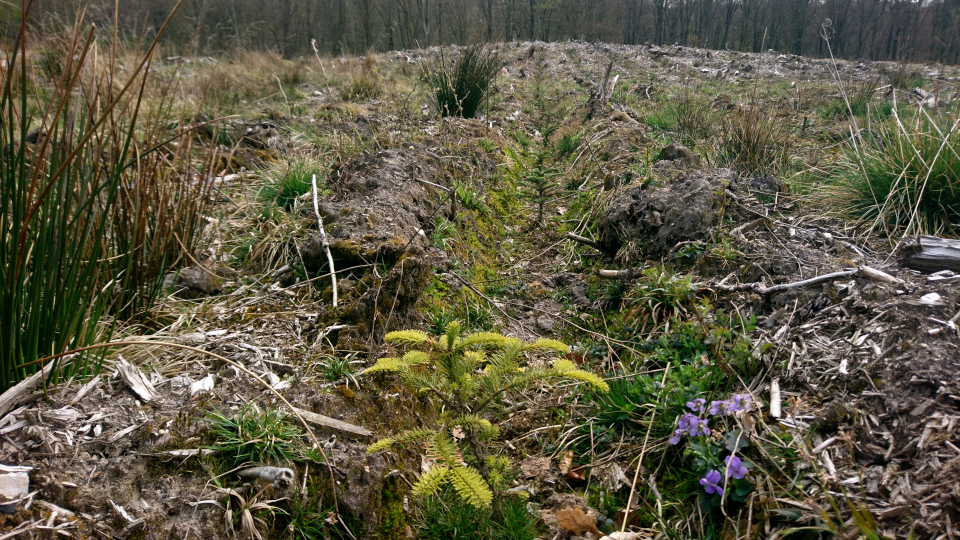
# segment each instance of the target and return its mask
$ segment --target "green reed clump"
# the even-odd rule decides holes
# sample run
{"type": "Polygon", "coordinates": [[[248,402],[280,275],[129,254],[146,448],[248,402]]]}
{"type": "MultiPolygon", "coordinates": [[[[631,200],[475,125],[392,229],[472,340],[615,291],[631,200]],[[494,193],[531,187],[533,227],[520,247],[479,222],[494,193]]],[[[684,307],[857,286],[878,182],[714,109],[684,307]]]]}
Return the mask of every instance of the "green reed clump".
{"type": "Polygon", "coordinates": [[[856,136],[846,148],[840,168],[826,194],[848,216],[868,222],[871,229],[879,228],[892,235],[907,234],[957,234],[960,227],[960,120],[957,109],[932,112],[919,106],[915,112],[902,115],[895,108],[890,121],[876,123],[856,136]]]}
{"type": "Polygon", "coordinates": [[[441,65],[435,70],[424,75],[425,79],[431,90],[433,107],[440,116],[460,116],[464,118],[471,118],[475,117],[484,101],[493,89],[493,84],[504,63],[501,53],[485,45],[475,45],[464,49],[459,58],[448,65],[441,57],[441,65]]]}
{"type": "MultiPolygon", "coordinates": [[[[38,360],[109,338],[115,322],[141,316],[159,295],[165,272],[195,246],[209,186],[206,160],[197,175],[196,158],[187,134],[170,133],[166,106],[155,107],[150,115],[141,115],[148,86],[148,69],[158,41],[154,41],[124,72],[124,80],[114,71],[116,50],[104,55],[94,28],[84,32],[79,21],[69,36],[58,79],[39,93],[27,45],[29,12],[27,8],[0,75],[0,261],[0,391],[39,370],[38,360]]],[[[91,368],[90,357],[77,357],[65,365],[56,360],[44,366],[50,382],[91,368]]]]}

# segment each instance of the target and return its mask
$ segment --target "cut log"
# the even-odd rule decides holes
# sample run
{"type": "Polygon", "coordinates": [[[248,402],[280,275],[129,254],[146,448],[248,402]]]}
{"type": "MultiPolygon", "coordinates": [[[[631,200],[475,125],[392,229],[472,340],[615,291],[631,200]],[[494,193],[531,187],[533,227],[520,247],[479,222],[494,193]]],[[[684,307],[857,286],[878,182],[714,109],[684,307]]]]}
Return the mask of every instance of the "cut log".
{"type": "Polygon", "coordinates": [[[945,270],[949,270],[960,273],[960,241],[947,239],[931,236],[920,236],[912,239],[907,239],[898,251],[898,255],[901,265],[919,271],[929,273],[945,270]]]}

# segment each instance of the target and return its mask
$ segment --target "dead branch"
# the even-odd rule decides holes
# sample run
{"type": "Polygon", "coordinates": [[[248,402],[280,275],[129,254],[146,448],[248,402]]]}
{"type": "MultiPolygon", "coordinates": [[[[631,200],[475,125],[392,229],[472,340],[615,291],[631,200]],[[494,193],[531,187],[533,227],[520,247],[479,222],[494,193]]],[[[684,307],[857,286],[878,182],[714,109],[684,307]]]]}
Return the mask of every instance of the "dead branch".
{"type": "Polygon", "coordinates": [[[607,279],[631,279],[641,274],[643,270],[642,266],[641,268],[634,268],[618,270],[605,269],[601,269],[597,271],[599,277],[607,279]]]}
{"type": "Polygon", "coordinates": [[[571,232],[566,233],[566,237],[577,242],[594,248],[604,253],[604,251],[601,245],[597,242],[582,236],[577,235],[571,232]]]}
{"type": "Polygon", "coordinates": [[[719,291],[728,292],[751,291],[762,296],[766,296],[791,289],[801,288],[847,277],[859,277],[887,283],[902,283],[901,280],[873,268],[864,266],[856,269],[835,272],[796,282],[776,285],[767,288],[761,283],[745,283],[731,286],[725,285],[717,285],[713,287],[719,291]]]}
{"type": "Polygon", "coordinates": [[[315,173],[312,177],[313,206],[318,221],[318,225],[322,244],[325,250],[330,268],[330,274],[332,282],[332,304],[335,309],[338,305],[338,296],[336,276],[336,272],[332,255],[324,229],[321,215],[319,211],[317,181],[315,173]]]}

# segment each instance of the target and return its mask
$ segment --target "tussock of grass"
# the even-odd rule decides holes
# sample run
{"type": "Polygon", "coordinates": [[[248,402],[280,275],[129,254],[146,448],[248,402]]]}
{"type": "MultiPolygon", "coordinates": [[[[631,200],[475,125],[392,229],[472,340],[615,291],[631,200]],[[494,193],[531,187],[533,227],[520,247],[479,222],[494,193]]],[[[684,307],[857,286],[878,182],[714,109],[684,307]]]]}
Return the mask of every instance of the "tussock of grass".
{"type": "MultiPolygon", "coordinates": [[[[0,78],[0,209],[0,372],[0,391],[40,368],[31,361],[110,338],[115,323],[146,320],[145,314],[158,298],[165,272],[188,259],[185,255],[196,247],[210,187],[209,158],[194,149],[192,136],[175,130],[168,96],[147,104],[153,82],[150,62],[157,40],[146,50],[124,50],[126,70],[116,72],[112,54],[109,63],[92,61],[102,51],[94,33],[85,34],[80,21],[64,42],[64,52],[39,55],[39,69],[26,46],[31,30],[25,22],[15,39],[0,78]],[[38,69],[56,81],[44,81],[34,77],[38,69]]],[[[92,364],[80,357],[67,366],[45,365],[53,383],[58,375],[82,374],[92,364]]]]}
{"type": "Polygon", "coordinates": [[[268,174],[266,180],[257,193],[258,200],[264,203],[272,203],[288,211],[292,209],[298,198],[312,191],[312,176],[317,174],[318,180],[324,178],[323,170],[319,165],[311,160],[303,158],[295,160],[276,168],[268,174]]]}
{"type": "Polygon", "coordinates": [[[697,142],[710,136],[716,122],[716,116],[715,112],[708,102],[696,96],[687,88],[673,99],[669,101],[663,109],[658,110],[647,113],[646,118],[647,124],[659,130],[675,133],[678,141],[689,146],[696,146],[697,142]]]}
{"type": "Polygon", "coordinates": [[[926,233],[956,235],[960,226],[960,121],[955,110],[932,113],[919,107],[914,114],[900,116],[896,110],[889,121],[875,124],[856,137],[847,147],[839,172],[829,190],[829,198],[848,216],[871,223],[870,229],[881,228],[889,235],[926,233]]]}
{"type": "Polygon", "coordinates": [[[348,76],[349,80],[341,91],[341,95],[344,100],[360,101],[364,101],[378,97],[382,92],[383,88],[376,67],[376,57],[372,53],[368,53],[359,64],[352,68],[348,76]]]}
{"type": "Polygon", "coordinates": [[[206,419],[209,423],[215,441],[209,448],[218,452],[229,469],[246,463],[263,464],[288,464],[301,455],[304,446],[300,438],[303,434],[299,427],[287,421],[286,414],[277,409],[261,411],[254,405],[246,405],[234,414],[229,416],[217,411],[208,412],[206,419]]]}
{"type": "Polygon", "coordinates": [[[841,97],[827,102],[822,107],[822,115],[827,118],[840,118],[852,115],[858,118],[863,118],[869,115],[874,118],[882,118],[889,115],[892,110],[892,106],[889,102],[879,103],[875,100],[875,96],[880,86],[880,79],[877,77],[865,79],[840,86],[841,97]]]}
{"type": "Polygon", "coordinates": [[[441,64],[436,70],[425,75],[425,79],[432,92],[432,103],[436,112],[442,116],[460,116],[466,118],[472,118],[476,116],[484,100],[492,89],[493,83],[504,64],[501,54],[485,45],[477,45],[464,49],[459,58],[448,66],[442,57],[441,64]]]}
{"type": "Polygon", "coordinates": [[[722,129],[717,156],[718,161],[721,165],[734,168],[741,173],[752,175],[767,173],[775,174],[781,172],[788,164],[796,139],[788,119],[774,117],[756,105],[746,109],[738,111],[725,118],[722,129]]]}

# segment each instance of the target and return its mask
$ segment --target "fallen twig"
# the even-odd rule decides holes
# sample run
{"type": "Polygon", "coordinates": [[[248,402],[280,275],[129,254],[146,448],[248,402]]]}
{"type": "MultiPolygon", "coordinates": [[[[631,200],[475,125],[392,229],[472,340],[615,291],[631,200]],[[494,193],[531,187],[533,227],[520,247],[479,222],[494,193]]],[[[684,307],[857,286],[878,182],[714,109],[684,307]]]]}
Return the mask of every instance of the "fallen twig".
{"type": "Polygon", "coordinates": [[[339,430],[363,436],[373,436],[373,432],[364,428],[319,414],[296,408],[293,410],[309,422],[325,427],[339,430]]]}
{"type": "Polygon", "coordinates": [[[566,237],[577,242],[594,248],[602,252],[604,251],[601,245],[597,242],[585,237],[575,234],[571,232],[566,233],[566,237]]]}
{"type": "Polygon", "coordinates": [[[864,266],[855,269],[840,271],[827,274],[796,282],[776,285],[766,288],[762,283],[744,283],[736,285],[725,285],[719,284],[713,287],[720,291],[728,292],[751,291],[763,296],[769,295],[791,289],[800,288],[846,277],[861,277],[877,281],[894,284],[902,283],[900,279],[870,267],[864,266]]]}
{"type": "Polygon", "coordinates": [[[318,222],[318,226],[321,237],[321,241],[327,256],[330,269],[330,274],[332,282],[332,304],[335,309],[338,305],[338,296],[336,276],[336,272],[332,255],[323,225],[322,217],[319,212],[317,182],[315,173],[312,177],[313,206],[318,222]]]}

